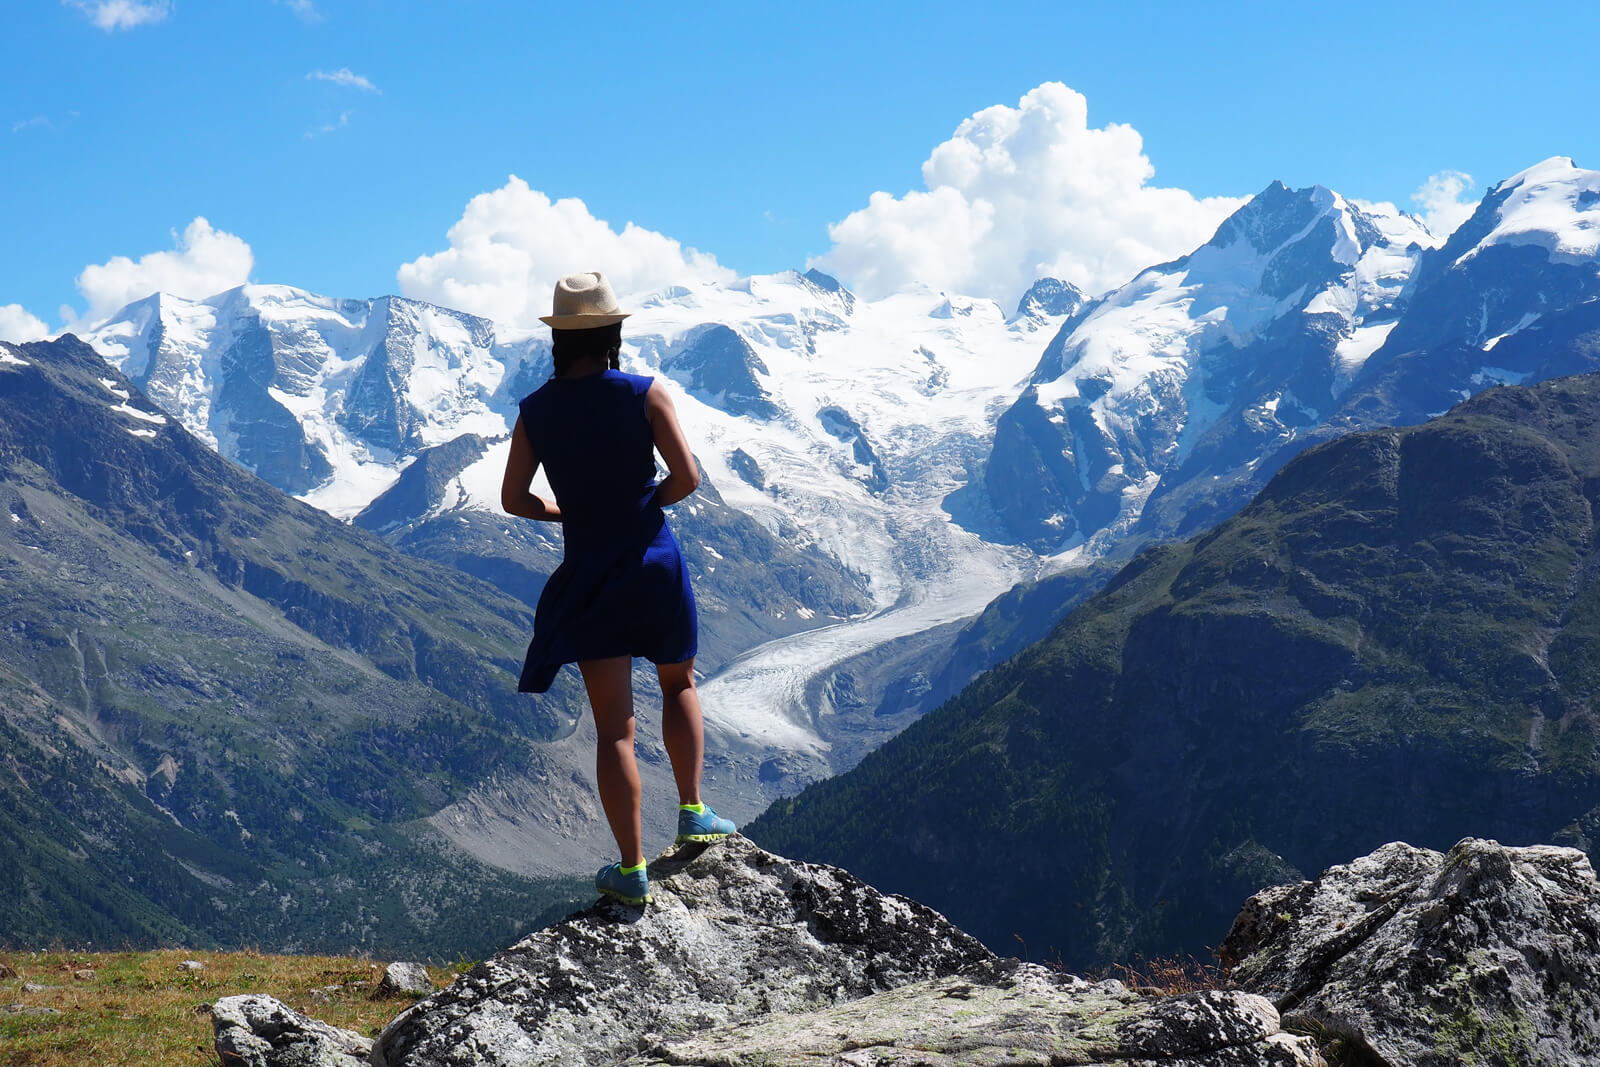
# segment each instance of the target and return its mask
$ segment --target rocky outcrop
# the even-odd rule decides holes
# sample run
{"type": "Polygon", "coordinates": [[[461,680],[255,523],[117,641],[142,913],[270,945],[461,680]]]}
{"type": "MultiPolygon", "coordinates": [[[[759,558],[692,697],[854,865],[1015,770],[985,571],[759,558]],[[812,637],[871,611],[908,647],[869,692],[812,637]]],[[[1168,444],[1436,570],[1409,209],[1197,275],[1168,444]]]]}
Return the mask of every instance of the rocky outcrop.
{"type": "Polygon", "coordinates": [[[389,1067],[616,1063],[635,1053],[650,1035],[684,1033],[773,1013],[800,1012],[951,974],[994,958],[981,944],[923,905],[879,893],[843,870],[785,860],[735,836],[714,846],[684,845],[650,865],[652,904],[642,909],[605,901],[531,936],[476,968],[396,1018],[377,1039],[372,1062],[389,1067]]]}
{"type": "Polygon", "coordinates": [[[267,995],[247,995],[222,998],[212,1008],[215,1047],[220,1061],[230,1067],[366,1067],[372,1042],[354,1033],[311,1019],[267,995]]]}
{"type": "Polygon", "coordinates": [[[400,1015],[379,1035],[371,1059],[379,1067],[493,1067],[497,1065],[836,1064],[848,1067],[1135,1063],[1176,1067],[1321,1067],[1313,1040],[1280,1032],[1278,1012],[1265,998],[1247,993],[1212,991],[1169,997],[1139,995],[1115,980],[1096,983],[1014,960],[1000,960],[936,913],[905,898],[883,895],[842,870],[783,859],[736,836],[716,845],[679,847],[651,864],[653,902],[644,909],[603,902],[521,942],[400,1015]]]}
{"type": "Polygon", "coordinates": [[[1394,842],[1350,864],[1332,867],[1315,880],[1267,889],[1250,898],[1220,949],[1240,987],[1270,998],[1285,1016],[1303,1018],[1376,1058],[1364,1062],[1425,1067],[1480,1063],[1558,1067],[1600,1062],[1600,885],[1587,857],[1579,850],[1544,846],[1513,848],[1469,837],[1444,854],[1394,842]]]}
{"type": "Polygon", "coordinates": [[[1514,848],[1469,838],[1445,854],[1396,843],[1307,881],[1261,891],[1248,901],[1221,949],[1235,987],[1164,995],[994,956],[940,916],[908,899],[880,894],[842,870],[783,859],[737,836],[717,845],[680,847],[652,863],[652,903],[643,909],[602,902],[526,939],[399,1015],[374,1042],[302,1016],[267,996],[227,997],[214,1013],[219,1059],[259,1067],[480,1067],[548,1065],[604,1067],[1044,1067],[1050,1065],[1166,1067],[1328,1067],[1324,1057],[1349,1067],[1439,1067],[1480,1064],[1573,1067],[1600,1059],[1600,882],[1581,851],[1545,846],[1514,848]]]}
{"type": "Polygon", "coordinates": [[[1266,999],[1248,993],[1213,991],[1154,998],[1142,997],[1113,980],[1097,983],[1010,959],[979,968],[968,974],[925,982],[803,1015],[769,1017],[753,1024],[724,1027],[681,1040],[662,1042],[626,1063],[631,1067],[733,1067],[757,1061],[765,1067],[911,1067],[956,1067],[960,1065],[1039,1065],[1137,1063],[1144,1065],[1273,1065],[1309,1067],[1323,1063],[1311,1038],[1281,1033],[1278,1013],[1266,999]]]}

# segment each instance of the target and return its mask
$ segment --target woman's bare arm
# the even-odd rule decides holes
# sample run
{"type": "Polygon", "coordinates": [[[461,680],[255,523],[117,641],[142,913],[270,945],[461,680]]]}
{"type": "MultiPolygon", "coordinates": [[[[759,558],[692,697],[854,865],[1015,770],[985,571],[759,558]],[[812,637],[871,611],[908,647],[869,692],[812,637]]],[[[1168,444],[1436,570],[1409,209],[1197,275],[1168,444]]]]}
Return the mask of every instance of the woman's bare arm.
{"type": "Polygon", "coordinates": [[[555,501],[547,501],[531,492],[532,481],[539,465],[539,461],[519,416],[512,433],[510,448],[502,484],[502,507],[509,514],[535,520],[561,521],[561,513],[555,501]]]}
{"type": "Polygon", "coordinates": [[[647,417],[652,430],[655,447],[665,461],[669,474],[657,486],[654,501],[658,506],[665,507],[675,503],[693,493],[700,483],[699,469],[678,422],[673,403],[667,390],[656,382],[645,395],[647,417]]]}

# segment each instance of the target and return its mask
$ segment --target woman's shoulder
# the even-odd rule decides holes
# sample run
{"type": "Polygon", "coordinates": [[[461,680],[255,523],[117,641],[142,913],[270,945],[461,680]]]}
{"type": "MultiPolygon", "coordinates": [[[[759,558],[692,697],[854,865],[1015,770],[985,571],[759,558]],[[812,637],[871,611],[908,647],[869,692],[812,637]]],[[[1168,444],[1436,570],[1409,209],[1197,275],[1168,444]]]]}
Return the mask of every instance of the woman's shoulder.
{"type": "Polygon", "coordinates": [[[605,372],[606,376],[619,384],[626,384],[635,395],[643,395],[649,390],[655,379],[649,375],[638,375],[612,369],[605,372]]]}

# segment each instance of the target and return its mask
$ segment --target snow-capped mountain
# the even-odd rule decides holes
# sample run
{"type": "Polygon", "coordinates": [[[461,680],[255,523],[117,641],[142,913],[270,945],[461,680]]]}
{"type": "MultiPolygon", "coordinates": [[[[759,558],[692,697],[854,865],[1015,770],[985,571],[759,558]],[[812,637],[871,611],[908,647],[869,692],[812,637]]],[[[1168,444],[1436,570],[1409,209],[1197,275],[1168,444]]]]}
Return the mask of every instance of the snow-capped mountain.
{"type": "Polygon", "coordinates": [[[399,297],[360,300],[329,299],[285,286],[245,285],[196,302],[158,293],[127,307],[84,338],[194,434],[266,480],[341,518],[349,518],[391,483],[409,456],[467,433],[501,437],[521,387],[548,374],[548,347],[525,337],[503,342],[489,320],[399,297]]]}
{"type": "Polygon", "coordinates": [[[1227,219],[1208,243],[1178,261],[1149,268],[1072,319],[1048,348],[1020,401],[1001,419],[985,483],[992,499],[1014,533],[1045,552],[1092,544],[1096,555],[1131,526],[1164,477],[1182,469],[1206,434],[1222,420],[1245,419],[1251,431],[1233,449],[1241,463],[1257,457],[1266,442],[1317,420],[1394,325],[1403,306],[1406,288],[1424,249],[1438,242],[1417,219],[1357,205],[1322,187],[1293,191],[1276,182],[1227,219]]]}
{"type": "MultiPolygon", "coordinates": [[[[1558,158],[1496,185],[1470,221],[1443,243],[1413,217],[1316,188],[1292,191],[1275,182],[1226,221],[1204,246],[1093,300],[1061,283],[1042,279],[1010,315],[993,303],[920,288],[865,302],[824,274],[795,272],[668,289],[632,300],[623,367],[665,378],[708,478],[704,490],[675,511],[702,597],[708,721],[725,771],[779,793],[852,757],[902,725],[854,674],[862,656],[921,639],[926,657],[940,654],[927,635],[965,618],[1037,569],[1117,552],[1144,538],[1190,533],[1232,512],[1297,450],[1351,428],[1418,420],[1489,384],[1585,369],[1600,346],[1549,344],[1595,326],[1598,177],[1558,158]]],[[[341,301],[283,287],[249,286],[197,303],[158,296],[128,307],[89,339],[175,416],[230,457],[320,507],[366,526],[416,554],[451,562],[531,602],[559,553],[555,530],[507,520],[498,510],[498,487],[516,400],[549,375],[548,341],[471,316],[398,297],[341,301]]],[[[865,669],[891,678],[890,652],[865,669]]]]}
{"type": "MultiPolygon", "coordinates": [[[[862,648],[969,616],[1032,569],[1031,553],[979,536],[993,522],[970,502],[947,504],[987,456],[996,416],[1015,399],[1045,342],[1084,298],[1070,286],[1044,279],[1010,316],[993,303],[920,288],[874,302],[860,300],[827,275],[789,273],[665,290],[635,299],[625,329],[624,368],[667,379],[708,484],[674,511],[703,603],[703,665],[720,672],[706,685],[708,719],[729,749],[780,747],[826,763],[832,726],[804,691],[819,669],[862,648]],[[788,642],[729,662],[779,635],[788,642]]],[[[549,375],[548,339],[504,330],[487,320],[407,299],[339,300],[280,286],[245,286],[197,303],[160,295],[131,305],[86,338],[172,414],[219,451],[318,507],[381,533],[408,550],[454,563],[531,602],[559,553],[555,529],[508,520],[499,510],[499,484],[517,400],[549,375]]]]}
{"type": "Polygon", "coordinates": [[[1568,157],[1552,157],[1491,188],[1471,217],[1441,246],[1426,253],[1417,270],[1410,308],[1341,403],[1340,430],[1387,422],[1415,422],[1442,411],[1491,383],[1528,381],[1591,368],[1583,362],[1545,363],[1600,297],[1600,171],[1578,169],[1568,157]]]}
{"type": "Polygon", "coordinates": [[[1499,344],[1519,332],[1577,313],[1600,292],[1596,247],[1600,228],[1600,175],[1558,157],[1494,186],[1470,220],[1443,242],[1411,215],[1350,201],[1322,187],[1292,191],[1275,182],[1224,222],[1210,242],[1175,262],[1150,268],[1068,320],[1039,363],[1022,398],[1000,419],[985,486],[1013,534],[1041,551],[1091,557],[1105,554],[1128,535],[1163,537],[1201,530],[1243,505],[1288,458],[1319,440],[1354,429],[1421,421],[1489,385],[1593,368],[1582,359],[1540,364],[1535,345],[1514,368],[1499,344]]]}

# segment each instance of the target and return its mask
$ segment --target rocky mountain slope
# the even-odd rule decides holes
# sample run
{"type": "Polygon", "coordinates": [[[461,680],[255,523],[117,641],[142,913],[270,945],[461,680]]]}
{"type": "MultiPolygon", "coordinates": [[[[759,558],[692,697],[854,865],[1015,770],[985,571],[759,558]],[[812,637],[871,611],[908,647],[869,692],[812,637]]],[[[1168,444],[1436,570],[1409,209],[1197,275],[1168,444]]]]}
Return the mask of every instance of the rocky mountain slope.
{"type": "Polygon", "coordinates": [[[706,850],[697,845],[660,857],[652,866],[657,901],[643,911],[604,903],[529,937],[401,1013],[374,1041],[309,1019],[264,994],[224,998],[212,1013],[220,1059],[253,1067],[317,1067],[576,1064],[698,1067],[840,1065],[855,1067],[1031,1067],[1133,1063],[1155,1067],[1454,1067],[1461,1064],[1574,1067],[1594,1061],[1599,1011],[1592,946],[1600,933],[1600,883],[1586,857],[1577,850],[1466,839],[1444,855],[1395,842],[1308,881],[1274,887],[1247,901],[1223,947],[1232,968],[1217,988],[1178,993],[1085,979],[1058,970],[991,956],[936,914],[904,898],[883,896],[842,871],[785,860],[735,838],[706,850]]]}
{"type": "Polygon", "coordinates": [[[1591,679],[1600,666],[1596,632],[1594,491],[1600,483],[1600,376],[1578,376],[1530,388],[1498,387],[1421,426],[1353,434],[1307,452],[1285,467],[1248,508],[1204,537],[1144,552],[1051,634],[913,725],[851,772],[777,804],[747,831],[764,845],[812,860],[846,864],[877,884],[926,900],[996,948],[1018,937],[1074,966],[1146,953],[1203,952],[1240,896],[1398,837],[1436,848],[1471,834],[1593,847],[1600,773],[1591,679]]]}
{"type": "Polygon", "coordinates": [[[0,815],[0,925],[11,939],[258,944],[285,948],[438,947],[498,938],[568,892],[526,877],[582,869],[595,853],[596,800],[586,783],[587,747],[571,734],[581,698],[569,684],[551,700],[536,703],[512,691],[531,622],[525,605],[454,569],[421,561],[288,497],[226,461],[161,412],[86,345],[70,339],[0,349],[0,729],[5,736],[0,815]],[[496,861],[467,822],[488,792],[537,804],[545,817],[522,826],[520,875],[485,867],[451,842],[451,836],[496,861]],[[476,885],[451,883],[465,869],[476,885]]]}

